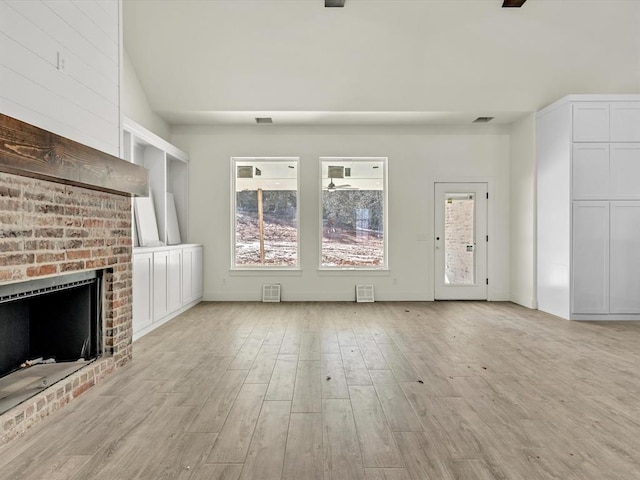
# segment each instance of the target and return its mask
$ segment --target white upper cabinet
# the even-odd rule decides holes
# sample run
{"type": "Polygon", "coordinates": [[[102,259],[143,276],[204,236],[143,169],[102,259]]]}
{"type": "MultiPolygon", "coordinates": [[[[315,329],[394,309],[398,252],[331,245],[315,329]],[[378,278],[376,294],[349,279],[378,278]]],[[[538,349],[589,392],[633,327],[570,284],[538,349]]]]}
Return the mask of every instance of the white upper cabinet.
{"type": "Polygon", "coordinates": [[[640,102],[617,102],[611,104],[610,111],[610,142],[640,142],[640,102]]]}
{"type": "Polygon", "coordinates": [[[578,143],[573,145],[572,180],[573,196],[573,200],[607,199],[609,195],[609,144],[601,143],[578,143]]]}
{"type": "Polygon", "coordinates": [[[610,199],[640,199],[640,143],[618,143],[610,145],[610,169],[609,174],[610,180],[610,199]]]}
{"type": "Polygon", "coordinates": [[[573,142],[608,142],[610,138],[609,109],[609,103],[601,102],[575,102],[573,105],[573,142]]]}

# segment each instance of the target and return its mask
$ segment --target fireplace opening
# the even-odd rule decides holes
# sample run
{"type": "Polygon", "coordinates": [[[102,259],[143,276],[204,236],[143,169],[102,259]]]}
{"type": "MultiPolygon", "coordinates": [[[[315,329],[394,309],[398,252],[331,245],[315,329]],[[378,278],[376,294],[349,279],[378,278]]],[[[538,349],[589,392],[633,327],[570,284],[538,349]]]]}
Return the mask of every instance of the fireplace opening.
{"type": "Polygon", "coordinates": [[[91,271],[0,286],[0,414],[71,374],[102,355],[101,288],[101,272],[91,271]]]}

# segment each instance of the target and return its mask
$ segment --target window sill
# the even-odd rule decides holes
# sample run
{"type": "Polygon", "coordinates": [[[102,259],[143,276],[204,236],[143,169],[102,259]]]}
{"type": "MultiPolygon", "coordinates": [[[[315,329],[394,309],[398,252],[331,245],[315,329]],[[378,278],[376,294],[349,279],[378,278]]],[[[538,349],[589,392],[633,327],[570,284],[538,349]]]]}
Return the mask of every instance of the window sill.
{"type": "Polygon", "coordinates": [[[299,268],[269,267],[266,267],[264,268],[237,268],[229,270],[229,276],[301,276],[303,271],[299,268]]]}
{"type": "Polygon", "coordinates": [[[317,271],[318,276],[390,276],[390,271],[388,267],[382,268],[318,268],[317,271]]]}

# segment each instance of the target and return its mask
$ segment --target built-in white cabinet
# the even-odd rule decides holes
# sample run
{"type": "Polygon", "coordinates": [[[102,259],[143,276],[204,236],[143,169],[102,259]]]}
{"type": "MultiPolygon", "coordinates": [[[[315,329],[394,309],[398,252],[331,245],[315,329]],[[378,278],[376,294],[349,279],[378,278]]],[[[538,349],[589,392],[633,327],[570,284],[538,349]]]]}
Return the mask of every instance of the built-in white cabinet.
{"type": "Polygon", "coordinates": [[[169,311],[169,277],[170,273],[169,268],[169,251],[165,250],[161,250],[153,252],[153,315],[154,321],[160,320],[166,316],[169,311]]]}
{"type": "Polygon", "coordinates": [[[202,297],[203,293],[203,254],[202,247],[194,247],[190,248],[184,248],[182,252],[182,293],[184,302],[189,303],[202,297]]]}
{"type": "Polygon", "coordinates": [[[606,102],[573,102],[573,142],[608,142],[610,133],[609,120],[609,104],[606,102]]]}
{"type": "Polygon", "coordinates": [[[610,141],[615,142],[640,142],[640,102],[617,102],[610,105],[610,116],[611,134],[610,141]]]}
{"type": "MultiPolygon", "coordinates": [[[[188,165],[189,159],[186,153],[146,129],[132,120],[125,117],[123,121],[124,133],[123,158],[148,169],[149,173],[149,192],[153,206],[159,242],[165,245],[186,243],[188,232],[188,200],[189,172],[188,165]]],[[[136,237],[135,246],[147,246],[136,237]]]]}
{"type": "Polygon", "coordinates": [[[610,143],[610,166],[609,175],[610,193],[609,198],[614,199],[640,199],[640,140],[636,143],[610,143]]]}
{"type": "Polygon", "coordinates": [[[573,259],[572,277],[573,283],[573,312],[584,314],[605,314],[609,312],[609,201],[575,201],[573,205],[573,241],[572,245],[573,259]]]}
{"type": "Polygon", "coordinates": [[[617,314],[632,314],[640,312],[640,201],[615,201],[610,203],[610,248],[609,252],[610,270],[609,294],[610,300],[610,313],[617,314]]]}
{"type": "Polygon", "coordinates": [[[537,246],[538,308],[567,319],[596,320],[640,319],[640,95],[571,95],[537,113],[537,246]]]}
{"type": "Polygon", "coordinates": [[[168,291],[167,295],[168,299],[168,307],[169,311],[174,311],[182,306],[182,295],[183,273],[183,249],[173,249],[169,251],[169,264],[168,269],[169,273],[168,278],[168,291]]]}
{"type": "Polygon", "coordinates": [[[594,143],[574,143],[572,153],[572,200],[615,199],[640,200],[640,142],[634,143],[621,143],[598,142],[594,143]]]}
{"type": "Polygon", "coordinates": [[[153,323],[153,257],[153,253],[139,253],[133,256],[133,273],[132,288],[134,293],[133,298],[133,331],[142,331],[148,327],[153,323]]]}
{"type": "MultiPolygon", "coordinates": [[[[158,235],[154,246],[147,246],[138,241],[134,243],[133,262],[133,334],[134,340],[140,337],[201,301],[203,293],[202,245],[188,244],[188,188],[189,184],[188,155],[132,120],[125,117],[123,123],[124,128],[123,157],[127,160],[149,169],[150,194],[158,235]]],[[[137,241],[137,233],[134,229],[134,237],[137,241]]]]}
{"type": "Polygon", "coordinates": [[[572,180],[574,200],[605,199],[609,198],[609,181],[610,155],[608,143],[579,143],[573,145],[572,180]]]}
{"type": "Polygon", "coordinates": [[[572,102],[573,121],[572,126],[572,142],[640,142],[640,101],[585,101],[583,102],[572,102]]]}
{"type": "Polygon", "coordinates": [[[149,332],[198,303],[202,300],[203,250],[201,245],[189,244],[148,248],[135,248],[133,255],[133,328],[134,340],[149,332]]]}

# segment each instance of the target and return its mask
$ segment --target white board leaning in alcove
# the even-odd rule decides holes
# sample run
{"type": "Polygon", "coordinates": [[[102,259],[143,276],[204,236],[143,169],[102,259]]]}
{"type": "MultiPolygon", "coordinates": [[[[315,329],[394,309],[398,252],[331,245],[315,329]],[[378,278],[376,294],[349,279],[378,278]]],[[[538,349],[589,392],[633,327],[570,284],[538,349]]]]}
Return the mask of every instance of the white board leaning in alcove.
{"type": "Polygon", "coordinates": [[[140,247],[146,247],[161,246],[162,244],[159,238],[156,216],[152,196],[147,197],[138,197],[134,199],[134,208],[135,218],[139,243],[140,247]]]}

